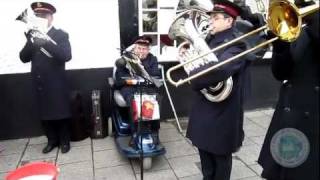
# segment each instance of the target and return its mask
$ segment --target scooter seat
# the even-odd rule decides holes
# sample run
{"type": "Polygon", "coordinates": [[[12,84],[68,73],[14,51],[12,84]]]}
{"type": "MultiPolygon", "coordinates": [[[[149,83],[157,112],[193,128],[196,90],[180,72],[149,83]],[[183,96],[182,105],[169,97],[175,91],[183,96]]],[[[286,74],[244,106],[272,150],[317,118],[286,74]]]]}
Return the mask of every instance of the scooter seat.
{"type": "Polygon", "coordinates": [[[115,90],[114,93],[114,99],[117,105],[121,107],[128,107],[128,106],[125,100],[121,94],[119,90],[115,90]]]}

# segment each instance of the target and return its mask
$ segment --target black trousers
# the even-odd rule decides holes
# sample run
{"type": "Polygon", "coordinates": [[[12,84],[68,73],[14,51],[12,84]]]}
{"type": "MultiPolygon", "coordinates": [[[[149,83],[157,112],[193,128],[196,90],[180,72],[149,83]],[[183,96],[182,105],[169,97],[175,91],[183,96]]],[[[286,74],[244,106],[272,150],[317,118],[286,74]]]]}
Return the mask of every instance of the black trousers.
{"type": "Polygon", "coordinates": [[[61,145],[69,144],[70,142],[70,120],[68,117],[67,119],[55,120],[42,120],[42,124],[46,135],[48,140],[48,144],[61,145]]]}
{"type": "Polygon", "coordinates": [[[218,155],[199,149],[198,148],[200,157],[201,163],[202,168],[203,180],[230,180],[230,177],[232,165],[232,154],[228,155],[218,155]]]}

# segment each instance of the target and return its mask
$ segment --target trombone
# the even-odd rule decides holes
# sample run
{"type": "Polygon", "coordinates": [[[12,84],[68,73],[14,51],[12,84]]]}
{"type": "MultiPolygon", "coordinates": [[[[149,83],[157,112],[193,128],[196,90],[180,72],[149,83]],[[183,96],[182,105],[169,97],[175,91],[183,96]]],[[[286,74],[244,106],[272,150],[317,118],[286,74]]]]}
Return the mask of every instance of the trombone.
{"type": "Polygon", "coordinates": [[[295,5],[287,0],[281,0],[279,1],[273,1],[270,6],[269,9],[267,24],[246,34],[243,35],[217,47],[199,56],[186,61],[173,67],[169,68],[166,74],[168,81],[173,85],[177,87],[199,77],[208,73],[209,72],[235,60],[238,58],[243,56],[275,41],[279,39],[288,42],[292,42],[296,40],[299,36],[301,31],[302,25],[302,18],[319,10],[319,4],[317,3],[300,9],[295,5]],[[178,81],[174,81],[171,76],[171,73],[187,64],[191,63],[196,60],[221,49],[234,43],[247,37],[262,31],[264,30],[270,30],[277,36],[266,41],[261,43],[256,46],[228,59],[214,65],[204,70],[190,76],[184,79],[179,79],[178,81]]]}

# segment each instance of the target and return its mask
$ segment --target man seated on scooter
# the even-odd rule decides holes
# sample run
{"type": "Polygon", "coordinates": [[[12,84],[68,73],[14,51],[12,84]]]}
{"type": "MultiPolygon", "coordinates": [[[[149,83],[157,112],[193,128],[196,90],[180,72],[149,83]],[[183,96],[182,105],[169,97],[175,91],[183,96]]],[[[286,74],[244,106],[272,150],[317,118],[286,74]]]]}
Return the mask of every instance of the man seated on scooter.
{"type": "MultiPolygon", "coordinates": [[[[160,77],[161,73],[158,67],[157,57],[150,53],[150,46],[152,42],[151,38],[147,36],[140,36],[133,42],[133,48],[131,53],[139,58],[144,68],[150,76],[155,76],[160,77]]],[[[116,79],[116,83],[120,90],[120,92],[127,104],[131,106],[131,102],[133,98],[135,92],[139,92],[138,91],[137,87],[133,86],[138,82],[132,80],[132,74],[123,61],[116,62],[117,69],[115,75],[116,79]]],[[[158,142],[158,131],[160,127],[160,121],[150,121],[152,133],[155,141],[158,142]]],[[[132,107],[130,107],[130,116],[132,133],[135,133],[137,129],[137,123],[133,123],[132,112],[132,107]]]]}

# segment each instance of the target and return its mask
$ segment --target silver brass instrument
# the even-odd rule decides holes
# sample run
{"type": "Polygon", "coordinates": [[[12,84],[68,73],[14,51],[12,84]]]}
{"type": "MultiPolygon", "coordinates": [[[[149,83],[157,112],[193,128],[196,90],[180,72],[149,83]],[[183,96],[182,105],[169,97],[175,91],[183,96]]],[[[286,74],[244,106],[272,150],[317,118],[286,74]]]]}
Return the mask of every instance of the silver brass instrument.
{"type": "Polygon", "coordinates": [[[213,70],[217,69],[219,67],[234,61],[234,60],[256,50],[257,49],[269,44],[279,39],[288,42],[292,42],[296,40],[299,36],[301,31],[302,26],[302,18],[319,10],[319,1],[315,4],[302,8],[298,8],[292,3],[287,0],[272,1],[269,7],[268,12],[267,24],[259,28],[241,36],[234,39],[211,50],[204,53],[196,57],[190,59],[180,64],[173,67],[169,68],[166,74],[168,81],[176,87],[199,77],[208,73],[213,70]],[[173,81],[171,77],[172,72],[203,57],[227,46],[259,32],[264,30],[270,30],[277,36],[259,44],[256,46],[243,52],[224,61],[220,63],[214,65],[202,71],[192,75],[184,79],[181,79],[177,81],[173,81]]]}
{"type": "MultiPolygon", "coordinates": [[[[194,3],[198,6],[190,6],[185,10],[180,12],[172,24],[169,31],[169,37],[175,40],[180,39],[185,40],[178,47],[179,54],[178,59],[182,64],[179,64],[184,67],[185,72],[190,76],[190,72],[207,64],[212,63],[218,63],[218,60],[214,53],[207,53],[206,55],[200,56],[204,53],[210,51],[210,49],[204,39],[210,30],[209,23],[209,16],[205,13],[210,9],[205,9],[198,5],[206,7],[213,7],[212,1],[207,1],[205,6],[204,1],[200,3],[194,3]],[[185,63],[191,58],[192,59],[194,57],[200,57],[195,60],[189,63],[185,63]]],[[[218,102],[222,101],[228,97],[232,90],[233,82],[232,77],[229,77],[227,80],[220,82],[213,86],[200,90],[200,91],[209,101],[214,102],[218,102]]],[[[168,77],[168,78],[171,83],[172,79],[168,77]]]]}
{"type": "MultiPolygon", "coordinates": [[[[18,20],[24,22],[27,26],[27,31],[30,31],[31,39],[32,43],[33,42],[33,38],[37,38],[44,39],[44,40],[52,42],[53,44],[57,45],[57,44],[53,39],[40,29],[36,26],[35,27],[34,23],[37,17],[35,17],[33,13],[28,13],[29,8],[25,9],[15,20],[18,20]]],[[[47,50],[42,47],[40,47],[40,50],[47,56],[51,58],[52,58],[52,56],[47,50]]]]}

